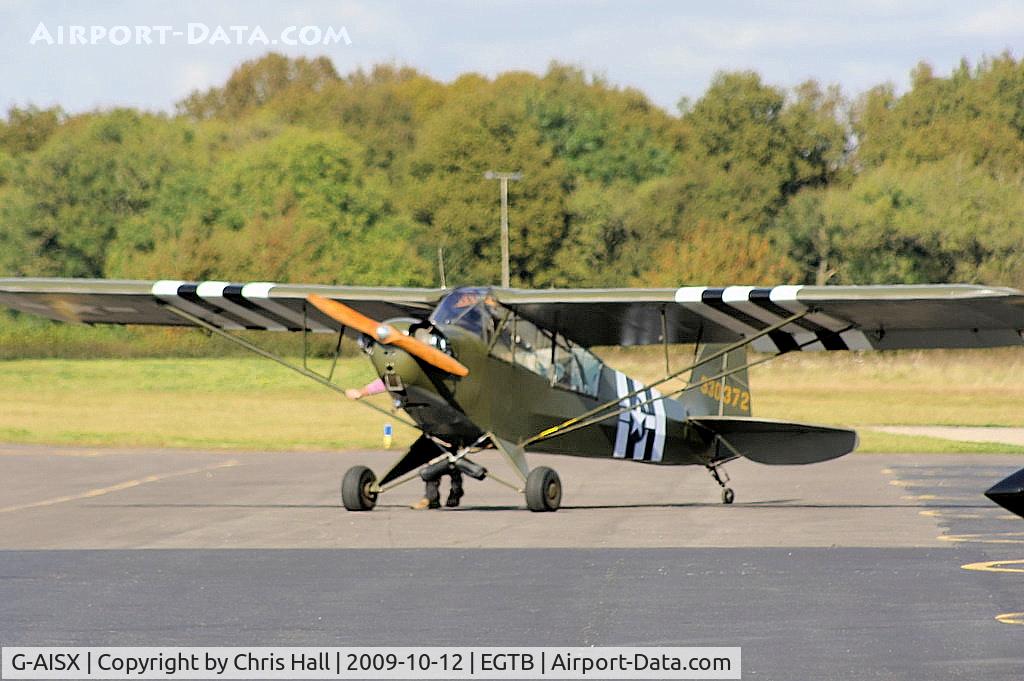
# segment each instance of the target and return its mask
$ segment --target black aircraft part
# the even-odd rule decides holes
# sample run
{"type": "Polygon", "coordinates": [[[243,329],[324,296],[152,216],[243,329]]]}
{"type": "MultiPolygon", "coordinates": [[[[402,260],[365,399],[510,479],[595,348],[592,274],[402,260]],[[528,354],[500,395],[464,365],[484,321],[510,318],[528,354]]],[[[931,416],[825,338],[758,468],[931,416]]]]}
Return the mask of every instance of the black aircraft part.
{"type": "Polygon", "coordinates": [[[431,482],[439,480],[443,475],[447,474],[451,467],[450,461],[446,459],[424,467],[420,471],[420,478],[426,482],[431,482]]]}
{"type": "Polygon", "coordinates": [[[396,463],[378,484],[384,485],[425,464],[445,451],[425,435],[421,435],[412,445],[404,457],[396,463]]]}
{"type": "Polygon", "coordinates": [[[453,468],[455,468],[472,478],[479,480],[483,480],[486,476],[487,472],[486,468],[476,463],[465,458],[457,459],[454,463],[448,460],[443,460],[425,467],[421,469],[420,476],[424,481],[429,482],[438,480],[453,468]]]}
{"type": "Polygon", "coordinates": [[[477,480],[483,480],[486,476],[487,472],[486,468],[476,463],[465,458],[456,461],[455,465],[458,469],[468,476],[477,480]]]}
{"type": "Polygon", "coordinates": [[[1015,514],[1024,517],[1024,468],[992,486],[984,495],[994,502],[1015,514]]]}

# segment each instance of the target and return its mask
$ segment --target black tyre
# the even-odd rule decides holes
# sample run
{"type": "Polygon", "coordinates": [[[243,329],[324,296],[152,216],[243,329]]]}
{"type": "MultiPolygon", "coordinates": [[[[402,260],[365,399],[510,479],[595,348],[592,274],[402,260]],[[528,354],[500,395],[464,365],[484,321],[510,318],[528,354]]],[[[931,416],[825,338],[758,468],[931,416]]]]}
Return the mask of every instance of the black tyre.
{"type": "Polygon", "coordinates": [[[341,497],[343,506],[350,511],[368,511],[374,508],[377,498],[377,493],[370,490],[376,482],[376,477],[372,470],[365,466],[354,466],[347,471],[341,483],[341,497]]]}
{"type": "Polygon", "coordinates": [[[559,476],[553,469],[541,466],[531,470],[527,478],[525,495],[528,508],[535,512],[547,512],[556,511],[560,506],[562,495],[562,488],[559,476]]]}
{"type": "Polygon", "coordinates": [[[735,496],[734,491],[730,488],[723,488],[722,495],[722,500],[723,504],[732,504],[734,500],[735,496]]]}

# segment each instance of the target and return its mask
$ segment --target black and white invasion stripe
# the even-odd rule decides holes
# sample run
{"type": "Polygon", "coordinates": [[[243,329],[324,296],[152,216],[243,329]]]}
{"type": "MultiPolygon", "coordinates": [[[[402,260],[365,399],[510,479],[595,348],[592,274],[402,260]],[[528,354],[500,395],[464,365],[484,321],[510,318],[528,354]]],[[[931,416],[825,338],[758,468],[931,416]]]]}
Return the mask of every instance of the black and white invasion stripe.
{"type": "Polygon", "coordinates": [[[192,282],[161,280],[153,284],[152,295],[167,304],[190,313],[219,328],[227,330],[244,330],[297,331],[306,328],[315,332],[335,332],[333,328],[320,322],[308,315],[304,318],[302,313],[280,302],[271,299],[270,294],[275,284],[267,282],[257,282],[243,285],[219,281],[192,282]]]}
{"type": "MultiPolygon", "coordinates": [[[[676,291],[675,301],[699,315],[745,337],[752,336],[809,308],[796,298],[802,285],[784,285],[768,288],[759,288],[751,286],[734,286],[722,288],[702,287],[682,287],[676,291]]],[[[872,346],[864,334],[847,323],[813,310],[805,316],[753,341],[753,348],[761,352],[781,353],[799,350],[806,351],[837,350],[870,350],[872,346]]]]}
{"type": "Polygon", "coordinates": [[[616,386],[617,394],[621,399],[619,404],[625,411],[619,415],[613,452],[613,458],[659,463],[663,458],[666,434],[666,416],[665,403],[660,392],[653,388],[647,388],[633,397],[625,397],[644,386],[620,372],[615,371],[616,386]]]}

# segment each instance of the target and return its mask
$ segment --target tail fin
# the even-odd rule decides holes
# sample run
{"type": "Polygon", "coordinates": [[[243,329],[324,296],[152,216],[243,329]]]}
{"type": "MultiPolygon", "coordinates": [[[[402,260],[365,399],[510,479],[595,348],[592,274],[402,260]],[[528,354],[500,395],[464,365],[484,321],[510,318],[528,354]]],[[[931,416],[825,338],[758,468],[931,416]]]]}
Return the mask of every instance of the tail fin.
{"type": "Polygon", "coordinates": [[[722,344],[706,344],[700,350],[697,361],[701,363],[696,366],[691,374],[688,385],[694,387],[684,393],[681,399],[688,415],[752,416],[751,399],[747,370],[744,368],[723,378],[712,379],[722,374],[746,365],[746,348],[739,348],[717,358],[700,362],[727,347],[722,344]]]}

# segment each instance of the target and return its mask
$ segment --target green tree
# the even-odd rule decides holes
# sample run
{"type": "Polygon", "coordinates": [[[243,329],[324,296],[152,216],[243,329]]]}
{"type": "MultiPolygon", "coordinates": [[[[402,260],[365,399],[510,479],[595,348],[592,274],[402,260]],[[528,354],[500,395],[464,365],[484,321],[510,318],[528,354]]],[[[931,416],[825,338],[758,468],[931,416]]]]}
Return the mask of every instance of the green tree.
{"type": "Polygon", "coordinates": [[[513,285],[549,285],[559,276],[552,268],[567,231],[565,197],[571,181],[564,164],[526,119],[522,98],[514,96],[523,81],[533,78],[524,74],[506,74],[492,83],[478,76],[464,76],[455,82],[445,106],[426,122],[410,160],[408,208],[416,222],[423,227],[429,240],[444,247],[449,280],[461,282],[497,282],[500,264],[498,184],[484,179],[485,170],[523,170],[523,179],[510,185],[511,268],[513,285]]]}
{"type": "Polygon", "coordinates": [[[11,107],[8,112],[6,121],[0,122],[0,148],[12,154],[21,154],[33,152],[40,148],[58,128],[64,118],[64,112],[58,107],[43,109],[33,106],[23,108],[11,107]]]}
{"type": "Polygon", "coordinates": [[[646,96],[634,89],[620,90],[597,78],[589,79],[581,69],[553,62],[545,75],[523,87],[527,116],[559,158],[563,159],[570,174],[605,183],[624,182],[635,184],[671,171],[684,144],[681,123],[652,104],[646,96]]]}
{"type": "Polygon", "coordinates": [[[433,278],[429,267],[416,251],[420,240],[409,223],[396,216],[387,195],[387,184],[380,174],[366,173],[361,164],[362,149],[342,133],[318,133],[299,128],[286,128],[267,140],[252,142],[217,165],[202,188],[195,185],[171,187],[166,202],[174,202],[183,192],[199,199],[193,210],[177,216],[167,212],[168,219],[157,227],[156,249],[137,248],[121,262],[125,275],[152,276],[167,269],[189,278],[271,279],[358,284],[426,284],[433,278]]]}
{"type": "Polygon", "coordinates": [[[160,117],[144,115],[130,110],[115,110],[108,113],[82,116],[61,127],[15,176],[16,190],[10,196],[10,202],[0,207],[0,224],[8,242],[20,244],[17,255],[8,253],[8,272],[69,276],[103,276],[108,248],[127,221],[146,212],[168,176],[188,166],[189,128],[160,117]]]}
{"type": "Polygon", "coordinates": [[[826,192],[800,195],[783,216],[790,253],[803,265],[807,282],[821,281],[822,270],[835,275],[830,281],[852,284],[974,282],[1015,285],[1024,283],[1021,252],[1024,248],[1024,234],[1018,228],[1024,218],[1024,198],[1020,183],[999,182],[982,168],[968,164],[961,159],[948,159],[907,170],[893,162],[861,174],[849,189],[833,188],[826,192]]]}
{"type": "Polygon", "coordinates": [[[946,78],[937,76],[930,65],[922,62],[912,71],[912,89],[901,97],[896,97],[891,86],[872,89],[860,99],[854,109],[854,128],[858,141],[856,161],[866,167],[877,166],[890,159],[912,166],[961,155],[968,163],[981,166],[996,177],[1019,174],[1024,168],[1024,64],[1007,53],[998,57],[983,60],[974,68],[965,60],[946,78]]]}
{"type": "Polygon", "coordinates": [[[231,119],[237,118],[277,98],[287,98],[294,94],[318,90],[340,79],[331,62],[326,56],[309,59],[302,57],[291,59],[279,53],[270,53],[258,59],[245,62],[235,70],[223,88],[211,88],[204,93],[195,92],[178,104],[178,112],[197,119],[216,117],[231,119]]]}

